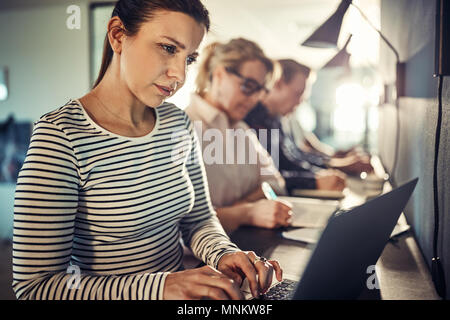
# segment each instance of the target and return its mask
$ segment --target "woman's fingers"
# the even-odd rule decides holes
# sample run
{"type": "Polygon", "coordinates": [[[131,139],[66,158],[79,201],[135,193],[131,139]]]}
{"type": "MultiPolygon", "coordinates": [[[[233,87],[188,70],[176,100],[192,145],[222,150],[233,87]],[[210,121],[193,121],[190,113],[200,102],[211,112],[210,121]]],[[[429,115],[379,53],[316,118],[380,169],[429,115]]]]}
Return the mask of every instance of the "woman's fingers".
{"type": "Polygon", "coordinates": [[[256,298],[262,293],[266,292],[269,288],[272,282],[273,274],[274,269],[278,280],[281,281],[282,277],[282,271],[280,265],[275,260],[269,261],[259,257],[252,251],[246,252],[237,252],[224,255],[221,259],[218,266],[219,270],[226,274],[231,273],[238,273],[243,277],[247,278],[250,290],[253,296],[256,298]]]}
{"type": "Polygon", "coordinates": [[[275,218],[276,226],[285,226],[283,227],[289,226],[292,221],[292,205],[287,205],[283,202],[278,202],[275,214],[275,218]]]}
{"type": "Polygon", "coordinates": [[[281,281],[282,271],[279,265],[275,260],[267,261],[256,256],[255,252],[239,252],[229,254],[223,257],[224,261],[221,268],[222,272],[208,266],[200,268],[169,274],[166,279],[165,284],[164,295],[165,299],[217,299],[221,300],[230,299],[239,300],[244,298],[243,294],[240,289],[240,280],[245,276],[248,280],[250,289],[254,297],[257,297],[268,290],[271,284],[274,270],[278,280],[281,281]]]}
{"type": "Polygon", "coordinates": [[[225,292],[224,290],[211,286],[195,284],[191,286],[192,298],[195,299],[200,299],[221,300],[229,300],[230,298],[225,292]]]}
{"type": "Polygon", "coordinates": [[[218,293],[218,290],[226,294],[225,300],[226,299],[240,300],[244,298],[242,293],[240,289],[237,285],[235,281],[231,279],[224,275],[216,276],[212,276],[208,274],[204,274],[199,277],[199,281],[203,288],[203,293],[207,295],[204,296],[215,299],[218,293]],[[214,294],[214,296],[209,296],[208,293],[214,294]]]}
{"type": "Polygon", "coordinates": [[[261,293],[265,293],[269,288],[272,282],[273,270],[273,269],[272,265],[267,262],[269,261],[265,261],[258,259],[257,260],[254,264],[255,267],[258,273],[258,280],[261,293]]]}
{"type": "Polygon", "coordinates": [[[236,275],[231,272],[227,272],[228,274],[224,272],[219,271],[210,267],[203,267],[203,277],[202,274],[199,277],[199,281],[202,283],[220,288],[226,292],[231,299],[242,299],[243,297],[240,287],[241,281],[235,276],[239,276],[236,273],[236,275]]]}
{"type": "Polygon", "coordinates": [[[256,298],[260,295],[259,285],[257,279],[257,273],[254,265],[252,262],[256,259],[256,255],[254,252],[250,251],[243,255],[239,255],[241,263],[240,264],[240,268],[247,278],[249,282],[249,286],[251,290],[253,296],[256,298]]]}
{"type": "Polygon", "coordinates": [[[240,272],[227,267],[223,269],[220,271],[231,279],[233,279],[238,287],[241,287],[243,280],[243,279],[245,276],[240,272]]]}
{"type": "Polygon", "coordinates": [[[279,261],[273,260],[269,260],[269,263],[273,266],[277,280],[281,282],[283,274],[282,269],[278,262],[279,261]]]}
{"type": "Polygon", "coordinates": [[[288,210],[292,209],[293,206],[292,203],[286,200],[282,199],[276,199],[275,202],[283,207],[288,210]]]}
{"type": "Polygon", "coordinates": [[[188,270],[169,274],[166,278],[164,290],[164,299],[174,300],[193,299],[201,299],[205,298],[210,299],[233,299],[237,300],[245,298],[236,282],[217,270],[208,266],[206,266],[201,268],[188,270]]]}
{"type": "Polygon", "coordinates": [[[273,260],[269,260],[265,262],[259,259],[254,265],[258,272],[259,280],[260,285],[263,293],[267,291],[272,283],[273,279],[273,273],[275,270],[275,275],[277,280],[281,282],[282,280],[282,271],[281,267],[278,262],[279,261],[273,260]]]}
{"type": "Polygon", "coordinates": [[[274,269],[278,280],[282,279],[282,271],[279,263],[274,260],[268,261],[264,261],[253,252],[248,252],[247,255],[249,260],[250,260],[254,270],[256,270],[258,277],[258,282],[259,290],[258,295],[264,293],[269,289],[272,282],[273,277],[273,273],[274,269]]]}

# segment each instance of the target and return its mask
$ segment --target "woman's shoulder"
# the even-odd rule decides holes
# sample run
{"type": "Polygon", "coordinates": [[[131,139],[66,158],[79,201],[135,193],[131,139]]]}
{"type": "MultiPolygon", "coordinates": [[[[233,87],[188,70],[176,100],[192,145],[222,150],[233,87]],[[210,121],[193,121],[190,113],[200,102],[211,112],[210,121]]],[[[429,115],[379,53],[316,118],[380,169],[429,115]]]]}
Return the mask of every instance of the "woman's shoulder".
{"type": "Polygon", "coordinates": [[[47,122],[56,123],[62,119],[71,119],[75,120],[84,119],[83,111],[79,103],[75,99],[71,99],[62,106],[52,110],[42,115],[36,122],[47,122]]]}
{"type": "Polygon", "coordinates": [[[42,115],[38,120],[34,122],[34,127],[38,126],[42,124],[52,125],[61,129],[70,124],[71,125],[78,124],[86,120],[82,109],[78,101],[71,99],[62,106],[52,110],[42,115]]]}

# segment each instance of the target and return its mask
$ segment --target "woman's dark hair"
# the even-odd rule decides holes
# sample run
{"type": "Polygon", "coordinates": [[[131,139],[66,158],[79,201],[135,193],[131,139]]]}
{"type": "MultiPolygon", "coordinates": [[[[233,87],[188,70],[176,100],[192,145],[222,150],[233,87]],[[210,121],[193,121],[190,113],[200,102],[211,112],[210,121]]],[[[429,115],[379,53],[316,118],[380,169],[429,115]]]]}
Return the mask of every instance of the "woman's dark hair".
{"type": "MultiPolygon", "coordinates": [[[[210,25],[209,14],[207,10],[199,0],[118,0],[112,13],[111,18],[116,16],[119,17],[123,24],[127,35],[132,36],[138,32],[142,23],[149,21],[157,10],[164,10],[184,13],[190,16],[199,23],[203,24],[208,32],[210,25]]],[[[103,78],[112,60],[113,55],[113,51],[109,43],[108,34],[105,35],[104,46],[101,67],[96,81],[93,87],[95,88],[103,78]]]]}

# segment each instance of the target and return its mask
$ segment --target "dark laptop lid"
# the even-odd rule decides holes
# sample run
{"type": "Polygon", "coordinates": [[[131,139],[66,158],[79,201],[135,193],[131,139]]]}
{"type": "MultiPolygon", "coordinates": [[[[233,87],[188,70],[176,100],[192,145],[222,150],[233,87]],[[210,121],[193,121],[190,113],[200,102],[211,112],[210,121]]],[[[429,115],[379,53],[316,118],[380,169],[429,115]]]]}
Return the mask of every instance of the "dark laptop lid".
{"type": "Polygon", "coordinates": [[[300,281],[295,293],[293,299],[356,299],[362,291],[368,278],[367,270],[369,266],[375,265],[383,250],[393,230],[417,183],[418,177],[400,187],[369,201],[362,205],[345,212],[336,215],[331,218],[321,236],[300,281]]]}

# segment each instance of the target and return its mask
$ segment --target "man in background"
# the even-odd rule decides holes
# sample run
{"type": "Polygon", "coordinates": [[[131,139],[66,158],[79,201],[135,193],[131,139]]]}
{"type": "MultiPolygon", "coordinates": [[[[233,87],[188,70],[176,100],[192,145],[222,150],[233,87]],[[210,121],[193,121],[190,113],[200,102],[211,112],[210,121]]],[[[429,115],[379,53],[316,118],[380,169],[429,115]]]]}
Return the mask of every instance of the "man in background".
{"type": "MultiPolygon", "coordinates": [[[[282,74],[269,93],[252,110],[245,118],[245,122],[258,133],[258,129],[267,129],[270,137],[270,130],[279,129],[279,169],[286,181],[286,185],[289,191],[293,189],[313,189],[342,190],[345,186],[345,174],[357,175],[364,171],[369,172],[373,171],[369,157],[365,155],[360,155],[353,150],[334,152],[333,148],[320,142],[312,133],[304,134],[298,144],[292,132],[282,125],[282,118],[293,112],[303,99],[308,79],[311,73],[311,69],[291,59],[278,60],[281,67],[282,74]]],[[[271,139],[267,139],[267,150],[271,154],[271,139]]]]}

